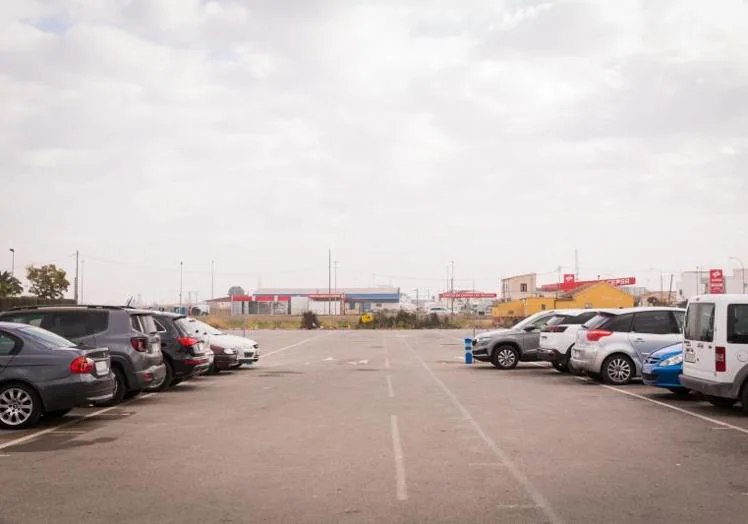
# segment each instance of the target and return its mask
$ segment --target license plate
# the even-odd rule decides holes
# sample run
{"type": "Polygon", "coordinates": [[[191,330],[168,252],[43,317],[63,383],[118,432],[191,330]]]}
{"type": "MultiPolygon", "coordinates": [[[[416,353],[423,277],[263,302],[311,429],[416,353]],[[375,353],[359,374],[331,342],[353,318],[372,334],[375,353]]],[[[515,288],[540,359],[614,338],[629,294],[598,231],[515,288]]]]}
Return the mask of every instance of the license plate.
{"type": "Polygon", "coordinates": [[[152,353],[156,353],[160,352],[160,344],[158,343],[153,343],[152,346],[152,353]]]}
{"type": "Polygon", "coordinates": [[[95,368],[98,375],[103,375],[108,374],[109,370],[109,366],[108,362],[104,361],[97,361],[95,364],[95,368]]]}
{"type": "Polygon", "coordinates": [[[686,350],[684,354],[684,358],[685,362],[691,363],[695,363],[696,361],[696,356],[695,351],[691,350],[686,350]]]}

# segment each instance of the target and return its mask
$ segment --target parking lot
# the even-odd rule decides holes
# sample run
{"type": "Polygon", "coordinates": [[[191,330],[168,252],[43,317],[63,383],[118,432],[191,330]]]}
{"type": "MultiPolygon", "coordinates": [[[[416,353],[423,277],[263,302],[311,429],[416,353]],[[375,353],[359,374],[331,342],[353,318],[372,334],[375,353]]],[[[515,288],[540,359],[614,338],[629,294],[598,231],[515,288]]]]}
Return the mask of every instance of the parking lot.
{"type": "Polygon", "coordinates": [[[196,378],[163,393],[145,395],[110,409],[77,409],[62,419],[23,432],[0,432],[0,522],[435,522],[739,522],[748,514],[748,421],[737,408],[719,409],[694,399],[682,400],[643,385],[612,387],[557,372],[543,364],[522,364],[513,371],[498,371],[486,363],[467,367],[462,361],[464,332],[450,331],[260,331],[250,334],[261,344],[262,356],[256,367],[196,378]]]}

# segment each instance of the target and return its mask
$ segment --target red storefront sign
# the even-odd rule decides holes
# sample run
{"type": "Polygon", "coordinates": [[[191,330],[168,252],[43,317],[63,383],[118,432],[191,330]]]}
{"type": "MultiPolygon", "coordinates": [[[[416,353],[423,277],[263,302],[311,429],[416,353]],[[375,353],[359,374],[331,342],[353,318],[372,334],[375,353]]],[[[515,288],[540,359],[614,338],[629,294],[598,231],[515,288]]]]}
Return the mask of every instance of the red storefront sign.
{"type": "Polygon", "coordinates": [[[576,287],[576,278],[574,274],[564,274],[563,276],[563,280],[562,289],[568,290],[573,288],[576,287]]]}
{"type": "Polygon", "coordinates": [[[725,283],[724,274],[722,269],[711,269],[709,277],[709,284],[710,294],[725,294],[725,283]]]}

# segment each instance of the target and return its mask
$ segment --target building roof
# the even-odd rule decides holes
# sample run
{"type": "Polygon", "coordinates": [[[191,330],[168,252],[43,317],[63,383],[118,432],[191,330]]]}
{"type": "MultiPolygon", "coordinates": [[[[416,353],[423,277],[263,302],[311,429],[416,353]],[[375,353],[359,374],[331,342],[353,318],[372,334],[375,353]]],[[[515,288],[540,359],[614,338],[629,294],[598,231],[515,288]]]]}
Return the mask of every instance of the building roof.
{"type": "Polygon", "coordinates": [[[505,278],[502,278],[502,281],[510,280],[518,278],[527,277],[536,277],[538,273],[525,273],[527,274],[522,274],[510,276],[505,278]]]}
{"type": "Polygon", "coordinates": [[[232,298],[231,296],[224,296],[226,297],[214,298],[205,300],[204,302],[210,304],[210,303],[231,302],[232,298]]]}

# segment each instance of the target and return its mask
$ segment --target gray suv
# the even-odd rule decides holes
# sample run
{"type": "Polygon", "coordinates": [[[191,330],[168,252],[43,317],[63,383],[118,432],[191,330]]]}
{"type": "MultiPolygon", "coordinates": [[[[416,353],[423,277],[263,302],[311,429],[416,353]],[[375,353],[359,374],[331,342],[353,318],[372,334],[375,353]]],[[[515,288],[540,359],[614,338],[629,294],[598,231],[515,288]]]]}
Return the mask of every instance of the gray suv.
{"type": "Polygon", "coordinates": [[[538,351],[540,343],[540,331],[557,312],[550,310],[537,313],[521,321],[511,328],[496,330],[479,334],[472,342],[474,358],[479,361],[490,362],[499,369],[511,369],[517,366],[519,361],[538,361],[538,351]]]}
{"type": "Polygon", "coordinates": [[[39,306],[37,307],[17,308],[0,314],[0,321],[21,323],[43,328],[67,339],[87,347],[109,348],[114,378],[114,394],[112,399],[96,405],[115,405],[125,398],[137,395],[143,389],[156,387],[164,381],[166,374],[161,347],[161,341],[151,312],[112,306],[39,306]]]}

